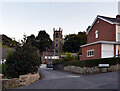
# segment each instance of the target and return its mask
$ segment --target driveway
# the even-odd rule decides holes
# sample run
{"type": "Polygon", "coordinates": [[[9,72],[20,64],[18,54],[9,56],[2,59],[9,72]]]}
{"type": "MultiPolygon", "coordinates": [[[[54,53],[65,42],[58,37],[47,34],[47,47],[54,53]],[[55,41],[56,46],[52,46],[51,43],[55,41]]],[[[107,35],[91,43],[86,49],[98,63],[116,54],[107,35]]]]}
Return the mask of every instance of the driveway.
{"type": "Polygon", "coordinates": [[[87,75],[75,74],[67,72],[58,71],[54,70],[51,68],[46,68],[46,65],[42,65],[40,68],[41,73],[42,75],[42,79],[37,81],[33,83],[28,86],[25,86],[17,88],[15,89],[118,89],[118,72],[114,72],[104,73],[97,74],[87,75]]]}

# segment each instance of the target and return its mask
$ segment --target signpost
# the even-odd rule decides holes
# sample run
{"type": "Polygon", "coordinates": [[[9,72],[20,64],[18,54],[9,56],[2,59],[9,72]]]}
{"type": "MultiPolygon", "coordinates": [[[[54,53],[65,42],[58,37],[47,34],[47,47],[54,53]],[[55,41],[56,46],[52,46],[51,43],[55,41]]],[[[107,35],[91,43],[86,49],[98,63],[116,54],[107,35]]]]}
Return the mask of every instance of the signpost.
{"type": "Polygon", "coordinates": [[[99,64],[98,67],[103,68],[108,68],[109,66],[109,64],[99,64]]]}
{"type": "Polygon", "coordinates": [[[99,70],[102,70],[102,68],[106,68],[108,72],[109,64],[100,64],[97,66],[101,69],[99,70]]]}

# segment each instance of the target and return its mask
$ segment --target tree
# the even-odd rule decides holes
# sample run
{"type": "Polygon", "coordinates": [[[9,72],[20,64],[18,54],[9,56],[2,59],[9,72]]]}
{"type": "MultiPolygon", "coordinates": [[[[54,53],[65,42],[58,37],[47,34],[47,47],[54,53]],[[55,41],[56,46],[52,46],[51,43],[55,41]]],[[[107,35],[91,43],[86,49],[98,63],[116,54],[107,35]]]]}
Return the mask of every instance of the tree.
{"type": "MultiPolygon", "coordinates": [[[[30,44],[31,42],[32,41],[28,37],[28,39],[27,41],[27,37],[25,34],[22,41],[21,39],[22,43],[22,46],[18,46],[14,49],[16,50],[12,52],[9,52],[9,53],[6,60],[6,70],[5,75],[9,78],[19,77],[20,75],[24,75],[28,73],[34,73],[38,71],[38,67],[39,67],[41,62],[40,57],[38,53],[38,49],[30,44]],[[28,43],[26,42],[28,41],[28,43]],[[30,40],[30,43],[29,41],[30,40]]],[[[32,37],[34,38],[33,35],[32,37]]]]}
{"type": "Polygon", "coordinates": [[[86,33],[84,32],[80,32],[77,34],[72,34],[66,35],[64,39],[63,50],[65,52],[78,52],[80,47],[80,45],[86,44],[87,40],[86,33]]]}
{"type": "Polygon", "coordinates": [[[15,47],[19,45],[19,44],[15,39],[13,40],[9,37],[3,34],[2,37],[2,45],[4,45],[10,47],[15,47]]]}
{"type": "Polygon", "coordinates": [[[46,51],[46,49],[50,49],[52,45],[52,40],[51,40],[49,35],[47,34],[45,30],[41,31],[39,31],[38,36],[36,38],[38,42],[37,48],[38,48],[40,52],[46,51]]]}
{"type": "Polygon", "coordinates": [[[77,37],[81,40],[79,41],[81,46],[82,45],[83,45],[87,43],[87,39],[86,32],[78,32],[78,33],[77,37]]]}
{"type": "Polygon", "coordinates": [[[19,77],[20,75],[24,75],[28,73],[33,73],[38,71],[38,67],[40,66],[40,58],[37,52],[37,49],[36,48],[31,46],[32,45],[24,44],[21,48],[20,46],[18,47],[17,47],[15,51],[11,53],[9,53],[9,54],[6,61],[6,70],[5,75],[9,78],[19,77]]]}
{"type": "Polygon", "coordinates": [[[31,36],[28,36],[26,40],[26,43],[29,45],[33,46],[37,48],[38,44],[38,43],[34,34],[31,34],[31,36]]]}

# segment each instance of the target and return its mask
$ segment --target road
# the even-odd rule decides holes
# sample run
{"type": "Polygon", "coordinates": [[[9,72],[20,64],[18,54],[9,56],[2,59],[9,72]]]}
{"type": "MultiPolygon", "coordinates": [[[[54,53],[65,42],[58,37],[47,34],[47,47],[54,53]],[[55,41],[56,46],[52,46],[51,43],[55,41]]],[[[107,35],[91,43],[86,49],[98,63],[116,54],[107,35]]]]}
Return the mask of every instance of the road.
{"type": "Polygon", "coordinates": [[[15,89],[117,89],[118,87],[118,72],[101,73],[99,74],[85,75],[75,74],[67,72],[57,71],[50,68],[46,68],[45,64],[44,66],[43,64],[40,69],[41,73],[42,73],[42,77],[41,80],[39,80],[33,83],[28,86],[25,86],[17,88],[15,89]]]}

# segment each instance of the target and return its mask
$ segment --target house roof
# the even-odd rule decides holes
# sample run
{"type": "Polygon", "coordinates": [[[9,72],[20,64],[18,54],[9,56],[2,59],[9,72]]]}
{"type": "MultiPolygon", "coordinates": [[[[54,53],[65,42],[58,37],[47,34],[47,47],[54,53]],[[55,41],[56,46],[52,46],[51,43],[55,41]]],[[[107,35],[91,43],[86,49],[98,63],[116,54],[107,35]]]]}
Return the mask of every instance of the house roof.
{"type": "Polygon", "coordinates": [[[98,15],[98,17],[100,17],[105,19],[114,23],[120,23],[120,19],[118,18],[114,18],[103,16],[98,15]]]}
{"type": "Polygon", "coordinates": [[[100,19],[111,24],[115,24],[120,25],[120,15],[117,15],[116,18],[114,18],[103,16],[98,15],[91,26],[91,27],[88,28],[86,34],[87,35],[97,20],[98,19],[100,19]]]}

